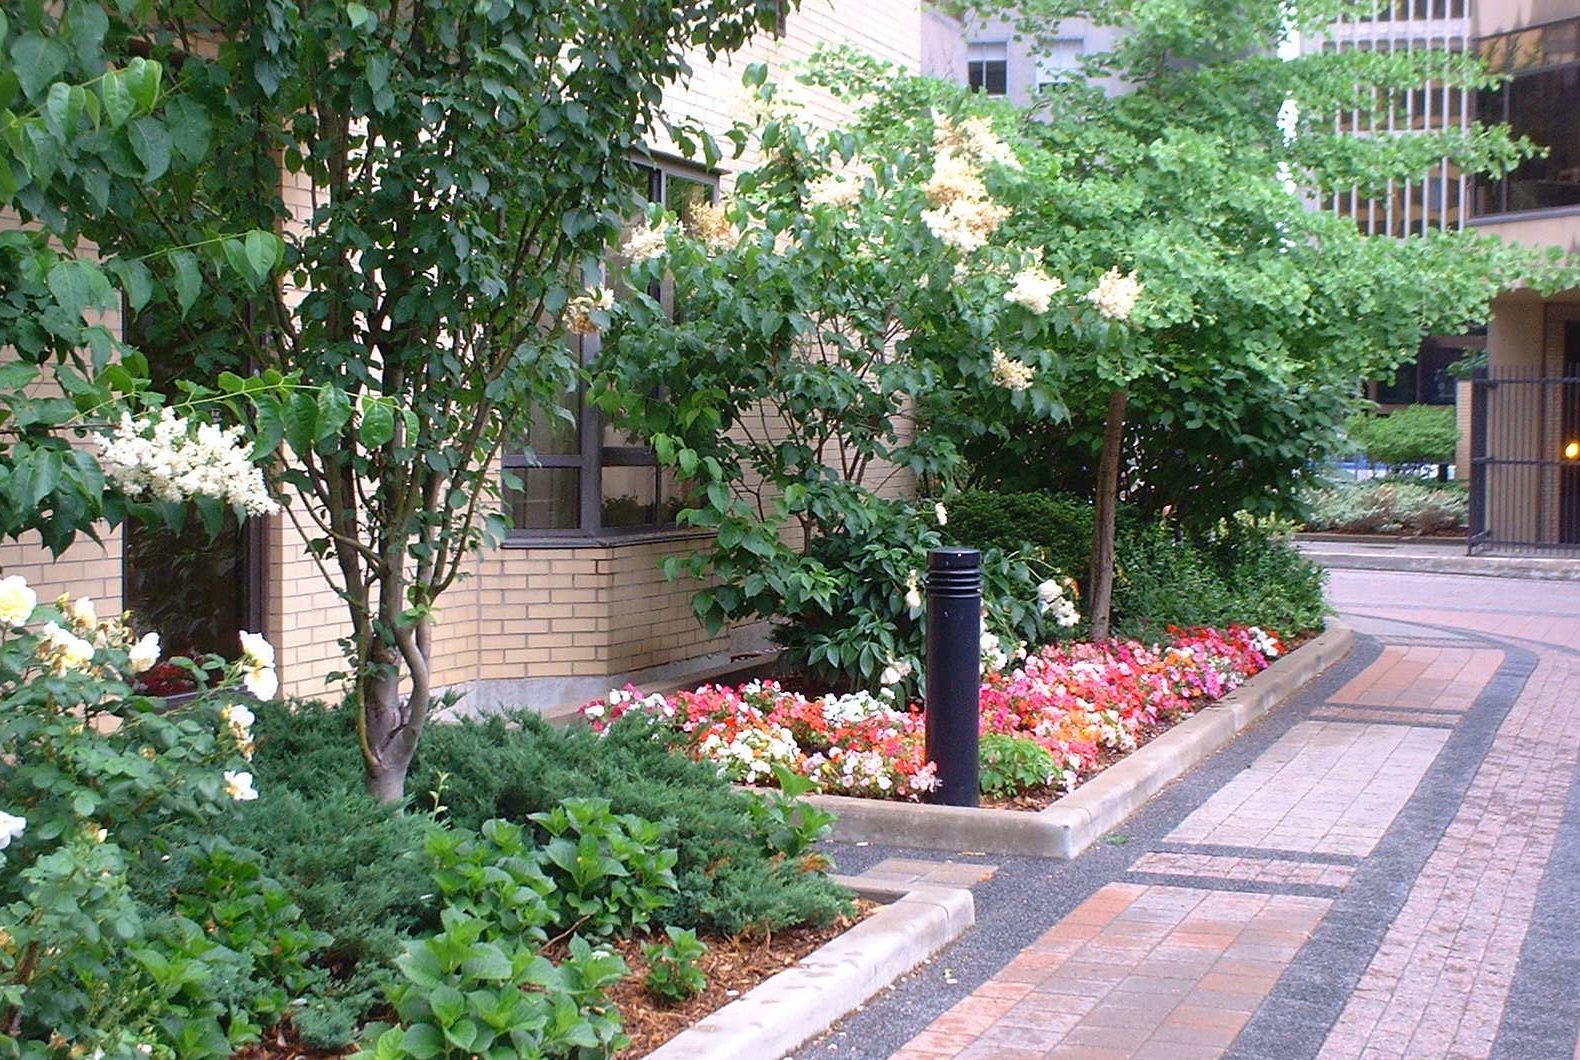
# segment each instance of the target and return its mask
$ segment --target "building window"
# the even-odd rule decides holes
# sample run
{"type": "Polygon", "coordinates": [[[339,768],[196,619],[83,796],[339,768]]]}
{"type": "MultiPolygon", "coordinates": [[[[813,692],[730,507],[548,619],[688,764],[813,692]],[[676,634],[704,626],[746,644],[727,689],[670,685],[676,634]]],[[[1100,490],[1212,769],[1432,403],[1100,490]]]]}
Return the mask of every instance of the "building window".
{"type": "Polygon", "coordinates": [[[1473,207],[1477,216],[1580,206],[1580,19],[1570,19],[1484,39],[1479,46],[1493,72],[1508,75],[1510,80],[1477,94],[1476,118],[1487,123],[1507,123],[1515,136],[1526,136],[1548,150],[1545,157],[1527,159],[1503,178],[1478,180],[1473,207]]]}
{"type": "Polygon", "coordinates": [[[968,45],[968,83],[971,89],[991,95],[1001,96],[1007,94],[1007,43],[973,43],[968,45]]]}
{"type": "Polygon", "coordinates": [[[1036,59],[1036,89],[1039,94],[1056,84],[1070,80],[1071,76],[1080,69],[1080,59],[1084,49],[1084,40],[1080,38],[1058,38],[1051,43],[1050,50],[1036,59]]]}
{"type": "MultiPolygon", "coordinates": [[[[131,614],[134,628],[159,631],[164,657],[200,658],[211,653],[232,660],[241,657],[240,630],[264,631],[265,584],[268,520],[259,516],[242,522],[230,511],[214,534],[190,508],[179,528],[128,520],[122,527],[122,607],[131,614]]],[[[162,393],[175,393],[178,382],[194,373],[193,347],[212,347],[212,343],[194,344],[158,314],[128,314],[127,337],[147,358],[154,389],[162,393]]],[[[196,690],[189,674],[163,663],[142,678],[145,690],[158,695],[176,695],[196,690]]],[[[198,313],[183,326],[203,329],[198,313]]],[[[246,369],[244,362],[220,365],[239,371],[246,369]]]]}
{"type": "MultiPolygon", "coordinates": [[[[566,394],[558,407],[534,409],[523,444],[508,449],[502,461],[506,473],[505,500],[515,539],[536,539],[639,532],[674,527],[676,513],[685,505],[684,493],[672,473],[660,467],[649,444],[603,418],[579,393],[566,394]]],[[[684,222],[697,206],[715,201],[717,180],[699,171],[669,164],[634,164],[632,168],[639,196],[647,202],[660,202],[684,222]]],[[[568,337],[584,365],[597,357],[599,337],[568,337]]],[[[665,287],[649,291],[676,315],[685,309],[676,305],[673,289],[665,287]]]]}

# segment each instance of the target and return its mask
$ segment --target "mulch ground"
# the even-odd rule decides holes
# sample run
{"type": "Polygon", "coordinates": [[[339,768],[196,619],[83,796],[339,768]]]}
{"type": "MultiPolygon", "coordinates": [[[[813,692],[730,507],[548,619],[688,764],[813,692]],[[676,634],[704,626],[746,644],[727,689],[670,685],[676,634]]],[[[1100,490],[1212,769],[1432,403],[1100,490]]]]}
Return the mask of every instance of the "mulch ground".
{"type": "Polygon", "coordinates": [[[632,1039],[629,1047],[616,1055],[623,1060],[644,1056],[773,975],[792,966],[878,908],[877,903],[858,898],[854,914],[821,928],[802,927],[754,938],[704,938],[709,948],[699,962],[709,983],[703,993],[684,1003],[669,1003],[655,1000],[642,989],[648,966],[642,953],[643,939],[623,939],[615,945],[633,971],[610,994],[621,1013],[625,1032],[632,1039]]]}

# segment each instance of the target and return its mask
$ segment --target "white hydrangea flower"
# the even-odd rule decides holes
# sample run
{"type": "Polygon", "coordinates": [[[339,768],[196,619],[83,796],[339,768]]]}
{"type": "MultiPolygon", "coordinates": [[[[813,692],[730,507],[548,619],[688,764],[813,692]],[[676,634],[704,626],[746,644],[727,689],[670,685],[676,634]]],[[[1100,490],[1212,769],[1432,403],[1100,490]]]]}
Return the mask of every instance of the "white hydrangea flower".
{"type": "Polygon", "coordinates": [[[1093,303],[1105,318],[1125,321],[1131,316],[1143,290],[1143,286],[1138,280],[1134,272],[1121,274],[1116,266],[1103,275],[1094,289],[1087,294],[1087,300],[1093,303]]]}
{"type": "Polygon", "coordinates": [[[20,837],[26,829],[27,823],[26,818],[0,811],[0,850],[6,849],[12,841],[20,837]]]}
{"type": "Polygon", "coordinates": [[[160,638],[158,632],[150,632],[143,635],[130,650],[128,660],[131,671],[135,674],[142,673],[152,668],[158,662],[161,652],[160,638]]]}
{"type": "Polygon", "coordinates": [[[27,622],[37,604],[37,593],[28,586],[23,576],[14,575],[0,578],[0,622],[12,628],[19,628],[27,622]]]}
{"type": "Polygon", "coordinates": [[[1018,391],[1028,389],[1035,379],[1036,371],[1032,366],[1020,360],[1007,357],[1001,349],[995,349],[991,369],[993,379],[995,384],[1007,390],[1018,391]]]}
{"type": "Polygon", "coordinates": [[[250,515],[276,514],[280,507],[269,497],[262,471],[252,463],[239,426],[224,430],[210,423],[193,423],[165,408],[156,417],[137,419],[126,413],[110,435],[97,438],[101,451],[99,461],[109,478],[130,498],[182,502],[201,496],[221,499],[250,515]]]}
{"type": "Polygon", "coordinates": [[[253,775],[246,771],[224,771],[225,791],[232,799],[239,802],[252,801],[258,798],[258,793],[255,789],[253,775]]]}
{"type": "Polygon", "coordinates": [[[631,264],[640,264],[662,255],[667,249],[669,225],[666,220],[655,226],[644,224],[635,228],[622,246],[622,253],[631,264]]]}
{"type": "Polygon", "coordinates": [[[1053,295],[1064,289],[1065,285],[1061,279],[1051,276],[1034,266],[1029,266],[1014,275],[1011,288],[1004,296],[1005,300],[1022,306],[1039,315],[1047,313],[1051,305],[1053,295]]]}

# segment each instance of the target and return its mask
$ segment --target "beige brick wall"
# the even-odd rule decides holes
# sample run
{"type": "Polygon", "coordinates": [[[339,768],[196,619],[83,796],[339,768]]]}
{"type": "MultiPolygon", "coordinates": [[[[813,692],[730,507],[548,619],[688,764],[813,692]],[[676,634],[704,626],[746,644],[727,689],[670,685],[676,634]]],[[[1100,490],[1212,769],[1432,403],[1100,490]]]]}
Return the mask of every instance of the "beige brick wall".
{"type": "MultiPolygon", "coordinates": [[[[470,575],[443,596],[434,635],[434,683],[476,692],[492,688],[499,703],[518,692],[547,706],[611,675],[660,671],[719,656],[728,648],[728,636],[709,637],[692,616],[689,602],[698,585],[686,580],[670,584],[658,569],[661,559],[697,548],[696,537],[670,537],[621,543],[558,548],[502,548],[474,560],[470,575]]],[[[768,62],[774,77],[783,82],[820,42],[847,43],[914,70],[920,65],[921,5],[915,0],[808,0],[788,18],[784,37],[762,34],[740,54],[712,64],[696,56],[694,76],[665,100],[671,116],[698,120],[717,134],[729,127],[747,101],[739,78],[749,62],[768,62]]],[[[271,519],[267,550],[265,597],[266,633],[276,644],[284,693],[299,696],[339,696],[327,675],[345,667],[338,641],[350,631],[345,607],[307,551],[304,537],[288,517],[271,519]]],[[[81,542],[55,563],[37,545],[0,543],[0,564],[7,573],[22,573],[48,597],[67,590],[118,607],[120,598],[120,543],[112,533],[104,546],[81,542]]],[[[825,93],[786,84],[786,92],[806,105],[816,121],[832,126],[849,117],[849,106],[825,93]]],[[[296,218],[309,216],[313,204],[309,187],[288,180],[282,195],[296,218]]]]}

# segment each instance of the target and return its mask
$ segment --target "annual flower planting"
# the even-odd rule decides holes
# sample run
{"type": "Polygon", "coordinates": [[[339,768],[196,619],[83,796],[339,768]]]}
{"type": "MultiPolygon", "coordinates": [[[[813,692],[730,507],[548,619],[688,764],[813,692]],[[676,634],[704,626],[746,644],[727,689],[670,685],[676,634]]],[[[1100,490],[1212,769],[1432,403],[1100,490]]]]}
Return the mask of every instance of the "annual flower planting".
{"type": "MultiPolygon", "coordinates": [[[[1168,641],[1152,645],[1133,640],[1052,644],[1028,656],[1017,668],[988,671],[981,690],[982,735],[1007,738],[1031,753],[1019,757],[1037,764],[1033,773],[1019,772],[1006,794],[1068,791],[1157,730],[1225,696],[1285,651],[1279,637],[1254,626],[1170,629],[1168,641]]],[[[899,706],[892,697],[861,692],[810,698],[773,681],[755,681],[733,688],[710,685],[665,696],[628,687],[583,707],[582,714],[597,731],[607,733],[615,726],[644,725],[673,748],[717,765],[721,775],[748,784],[774,784],[782,771],[812,780],[824,793],[919,801],[936,786],[935,766],[926,759],[924,721],[919,705],[899,706]]]]}

